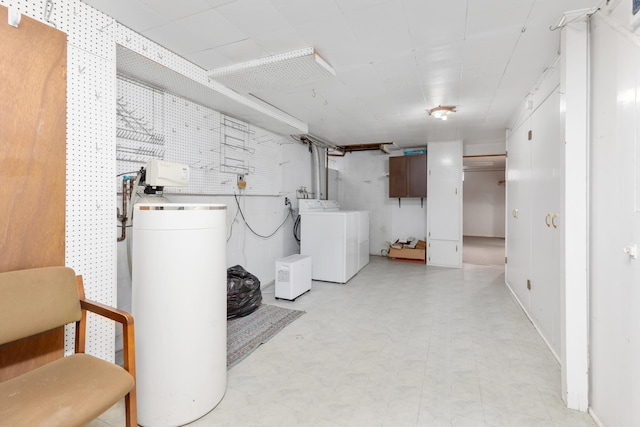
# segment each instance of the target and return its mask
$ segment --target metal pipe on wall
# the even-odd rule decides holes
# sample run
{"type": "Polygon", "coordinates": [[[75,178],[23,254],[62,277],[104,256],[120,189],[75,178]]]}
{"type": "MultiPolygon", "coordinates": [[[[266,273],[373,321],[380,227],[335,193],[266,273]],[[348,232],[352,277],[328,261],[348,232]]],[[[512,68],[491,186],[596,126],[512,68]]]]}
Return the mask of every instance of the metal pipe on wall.
{"type": "Polygon", "coordinates": [[[316,177],[315,182],[315,198],[320,200],[320,196],[321,192],[320,191],[321,187],[320,182],[321,178],[320,167],[320,162],[319,147],[314,144],[315,145],[312,145],[314,153],[315,159],[315,173],[316,177]]]}
{"type": "MultiPolygon", "coordinates": [[[[325,149],[325,197],[328,201],[329,197],[328,189],[329,185],[329,178],[328,176],[329,172],[328,157],[329,159],[328,151],[329,150],[325,149]]],[[[334,201],[338,199],[334,197],[334,201]]]]}

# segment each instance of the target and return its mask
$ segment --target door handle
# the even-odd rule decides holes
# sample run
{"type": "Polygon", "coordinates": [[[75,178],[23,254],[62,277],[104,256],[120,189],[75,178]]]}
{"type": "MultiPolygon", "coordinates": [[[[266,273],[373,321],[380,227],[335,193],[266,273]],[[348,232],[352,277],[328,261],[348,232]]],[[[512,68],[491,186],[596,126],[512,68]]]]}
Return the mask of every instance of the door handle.
{"type": "Polygon", "coordinates": [[[552,227],[551,226],[550,222],[549,221],[549,220],[551,216],[552,215],[548,213],[545,218],[545,223],[548,228],[552,227]]]}
{"type": "Polygon", "coordinates": [[[554,214],[552,218],[552,225],[554,229],[558,229],[557,228],[556,220],[558,219],[558,215],[556,214],[554,214]]]}

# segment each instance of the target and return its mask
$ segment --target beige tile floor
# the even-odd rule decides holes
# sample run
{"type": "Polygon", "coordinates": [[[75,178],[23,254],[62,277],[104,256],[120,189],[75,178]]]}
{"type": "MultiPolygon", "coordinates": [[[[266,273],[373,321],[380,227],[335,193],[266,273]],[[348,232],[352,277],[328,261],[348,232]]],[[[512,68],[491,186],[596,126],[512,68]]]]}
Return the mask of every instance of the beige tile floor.
{"type": "MultiPolygon", "coordinates": [[[[307,311],[302,316],[228,372],[227,394],[217,407],[191,425],[195,427],[216,426],[586,426],[596,426],[589,415],[566,409],[560,399],[560,367],[504,284],[504,267],[464,264],[464,269],[446,269],[373,257],[370,264],[345,285],[315,282],[311,291],[293,302],[275,300],[273,286],[263,289],[264,302],[307,311]]],[[[90,427],[124,426],[123,404],[117,404],[90,427]]]]}

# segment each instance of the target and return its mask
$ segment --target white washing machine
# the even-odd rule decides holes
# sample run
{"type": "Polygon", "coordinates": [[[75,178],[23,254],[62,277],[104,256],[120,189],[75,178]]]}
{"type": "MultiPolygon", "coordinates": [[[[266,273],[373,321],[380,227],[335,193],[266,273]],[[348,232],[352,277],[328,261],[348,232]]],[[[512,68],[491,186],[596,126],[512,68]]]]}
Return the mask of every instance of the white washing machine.
{"type": "Polygon", "coordinates": [[[331,200],[310,200],[300,199],[299,204],[299,210],[301,217],[300,229],[301,245],[301,254],[311,256],[312,262],[312,280],[345,283],[357,273],[369,261],[368,244],[368,211],[340,211],[338,202],[331,200]]]}

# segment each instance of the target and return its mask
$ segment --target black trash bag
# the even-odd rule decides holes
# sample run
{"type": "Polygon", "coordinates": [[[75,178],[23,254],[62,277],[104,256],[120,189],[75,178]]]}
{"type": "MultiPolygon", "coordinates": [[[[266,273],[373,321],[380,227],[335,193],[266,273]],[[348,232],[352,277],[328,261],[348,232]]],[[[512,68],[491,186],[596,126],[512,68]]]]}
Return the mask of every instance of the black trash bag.
{"type": "Polygon", "coordinates": [[[248,272],[241,265],[237,265],[227,269],[227,318],[242,317],[251,313],[257,309],[261,304],[262,298],[259,279],[255,276],[248,272]]]}

